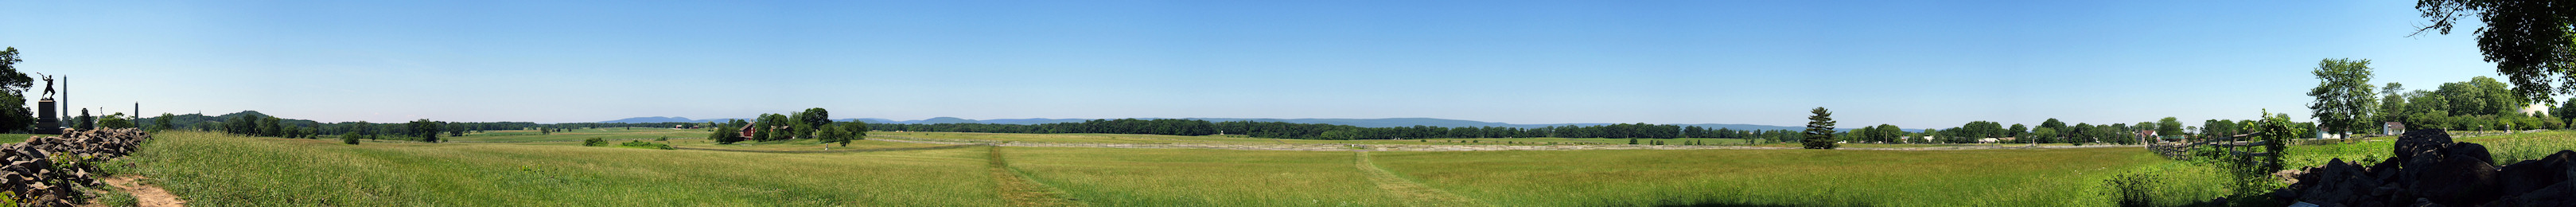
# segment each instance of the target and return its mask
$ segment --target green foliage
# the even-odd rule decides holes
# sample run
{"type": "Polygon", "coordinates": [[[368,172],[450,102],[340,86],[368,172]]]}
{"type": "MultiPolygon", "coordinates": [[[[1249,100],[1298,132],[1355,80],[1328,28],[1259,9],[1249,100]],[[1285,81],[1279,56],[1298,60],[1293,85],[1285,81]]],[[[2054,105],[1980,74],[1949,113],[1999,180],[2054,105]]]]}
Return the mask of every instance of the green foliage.
{"type": "Polygon", "coordinates": [[[848,123],[835,123],[818,126],[817,129],[812,136],[816,137],[821,142],[825,143],[842,142],[845,147],[850,138],[850,133],[841,125],[845,125],[848,123]]]}
{"type": "Polygon", "coordinates": [[[2151,172],[2134,172],[2115,175],[2106,181],[2105,185],[2110,188],[2107,192],[2116,202],[2116,206],[2131,207],[2152,207],[2155,200],[2153,187],[2160,185],[2162,181],[2151,172]]]}
{"type": "Polygon", "coordinates": [[[2155,129],[2160,136],[2179,136],[2185,134],[2183,125],[2176,117],[2165,117],[2156,122],[2156,126],[2155,129]]]}
{"type": "Polygon", "coordinates": [[[2027,136],[2019,138],[2028,143],[2051,143],[2060,142],[2056,140],[2062,136],[2055,128],[2037,128],[2027,136]]]}
{"type": "Polygon", "coordinates": [[[1835,122],[1830,118],[1831,112],[1821,106],[1810,111],[1814,115],[1808,116],[1809,121],[1804,132],[1803,146],[1807,149],[1833,149],[1838,147],[1838,141],[1834,136],[1834,126],[1835,122]]]}
{"type": "Polygon", "coordinates": [[[14,65],[24,60],[19,58],[19,51],[12,47],[5,49],[0,49],[0,132],[26,130],[31,128],[36,119],[37,113],[26,104],[32,102],[26,98],[28,91],[35,80],[27,74],[19,71],[14,65]]]}
{"type": "Polygon", "coordinates": [[[675,147],[660,143],[640,141],[641,140],[628,141],[630,142],[621,143],[620,146],[634,148],[657,149],[667,150],[671,150],[676,149],[675,147]]]}
{"type": "Polygon", "coordinates": [[[2478,17],[2484,27],[2476,30],[2478,37],[2477,45],[2484,55],[2484,60],[2496,63],[2496,71],[2511,78],[2518,95],[2532,97],[2548,97],[2549,94],[2575,92],[2570,86],[2576,86],[2576,33],[2576,11],[2576,6],[2562,0],[2419,0],[2416,7],[2431,23],[2419,28],[2418,34],[2429,31],[2447,35],[2454,27],[2458,17],[2478,17]]]}
{"type": "Polygon", "coordinates": [[[722,144],[729,144],[737,142],[745,141],[744,137],[739,136],[740,130],[745,126],[749,126],[748,122],[739,119],[729,121],[728,123],[719,125],[713,129],[714,133],[710,134],[709,139],[722,144]]]}
{"type": "Polygon", "coordinates": [[[603,139],[599,138],[590,138],[584,140],[582,146],[606,146],[608,142],[603,139]]]}
{"type": "Polygon", "coordinates": [[[824,127],[834,122],[829,119],[829,115],[828,111],[822,108],[809,108],[795,114],[792,119],[797,125],[796,131],[798,135],[810,135],[814,132],[823,131],[820,127],[824,127]]]}
{"type": "Polygon", "coordinates": [[[414,137],[423,142],[435,143],[440,142],[439,135],[444,123],[432,121],[428,119],[419,119],[405,124],[410,136],[414,137]]]}
{"type": "Polygon", "coordinates": [[[100,121],[100,127],[106,129],[119,129],[136,128],[136,125],[127,118],[126,115],[120,112],[121,113],[115,113],[102,118],[100,121]]]}
{"type": "Polygon", "coordinates": [[[341,139],[344,144],[353,145],[360,144],[360,139],[361,135],[356,134],[352,133],[353,134],[346,134],[338,135],[338,138],[341,139]]]}
{"type": "Polygon", "coordinates": [[[2347,133],[2358,132],[2366,128],[2375,128],[2377,123],[2372,123],[2374,110],[2378,109],[2377,93],[2372,91],[2377,87],[2369,83],[2373,75],[2369,66],[2370,60],[2329,59],[2322,60],[2312,72],[2320,81],[2319,85],[2306,94],[2315,100],[2308,106],[2319,121],[2330,133],[2347,133]]]}

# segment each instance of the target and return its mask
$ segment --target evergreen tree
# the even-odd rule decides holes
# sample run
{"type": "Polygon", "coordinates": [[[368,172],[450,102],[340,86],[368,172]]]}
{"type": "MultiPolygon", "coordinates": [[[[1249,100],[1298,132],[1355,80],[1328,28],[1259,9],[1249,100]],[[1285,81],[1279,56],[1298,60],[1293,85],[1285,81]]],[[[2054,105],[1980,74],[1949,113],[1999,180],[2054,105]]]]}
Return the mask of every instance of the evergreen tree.
{"type": "Polygon", "coordinates": [[[1835,122],[1830,118],[1831,112],[1821,106],[1810,111],[1813,115],[1808,118],[1811,121],[1806,125],[1805,136],[1803,142],[1804,148],[1811,149],[1833,149],[1838,147],[1837,141],[1834,136],[1834,126],[1835,122]]]}

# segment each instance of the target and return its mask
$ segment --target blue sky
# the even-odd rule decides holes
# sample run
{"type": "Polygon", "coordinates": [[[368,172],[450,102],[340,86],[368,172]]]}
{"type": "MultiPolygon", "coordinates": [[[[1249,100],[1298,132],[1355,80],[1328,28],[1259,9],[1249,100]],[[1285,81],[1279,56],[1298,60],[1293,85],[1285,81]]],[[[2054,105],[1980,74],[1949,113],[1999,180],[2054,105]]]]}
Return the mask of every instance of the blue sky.
{"type": "Polygon", "coordinates": [[[1809,108],[1829,107],[1844,125],[1893,124],[1908,128],[1944,128],[1978,120],[2032,124],[2048,118],[2091,123],[2135,123],[2170,116],[2187,120],[2252,118],[2261,109],[2305,117],[2315,63],[2326,58],[2372,59],[2380,83],[2400,82],[2419,89],[2494,74],[2492,64],[2481,61],[2467,26],[2456,34],[2407,37],[2422,21],[2408,1],[1486,1],[1454,2],[1322,1],[1268,2],[1220,1],[825,1],[819,2],[343,1],[0,1],[0,44],[24,51],[22,70],[70,76],[76,106],[130,112],[139,101],[145,114],[257,110],[291,119],[388,122],[408,120],[584,122],[643,116],[733,118],[823,106],[837,118],[1123,118],[1127,117],[1360,118],[1424,117],[1519,123],[1725,123],[1800,125],[1809,108]]]}

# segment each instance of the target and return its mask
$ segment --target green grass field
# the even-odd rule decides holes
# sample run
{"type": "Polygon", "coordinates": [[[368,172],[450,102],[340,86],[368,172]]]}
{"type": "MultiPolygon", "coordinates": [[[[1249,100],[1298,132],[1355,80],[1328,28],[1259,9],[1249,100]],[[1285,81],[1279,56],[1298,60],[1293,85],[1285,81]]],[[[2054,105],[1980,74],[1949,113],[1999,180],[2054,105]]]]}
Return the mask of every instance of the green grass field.
{"type": "Polygon", "coordinates": [[[2101,202],[2091,192],[2102,172],[2115,172],[2166,161],[2137,148],[2094,148],[2086,149],[1933,151],[1781,150],[1686,150],[1504,151],[1478,152],[1377,152],[1376,164],[1434,187],[1488,203],[1510,206],[1657,206],[1680,205],[1851,205],[1944,206],[2090,206],[2101,202]]]}
{"type": "MultiPolygon", "coordinates": [[[[1046,143],[1069,143],[1180,144],[1392,144],[1415,145],[1626,145],[1631,139],[1581,138],[1445,138],[1402,140],[1316,140],[1251,138],[1238,135],[1181,136],[1171,135],[1119,134],[1030,134],[996,133],[930,132],[871,132],[870,136],[883,136],[937,140],[993,142],[1046,143]]],[[[1681,145],[1686,142],[1698,142],[1707,145],[1724,145],[1799,148],[1801,144],[1793,143],[1758,141],[1747,144],[1747,139],[1717,138],[1675,138],[1671,139],[1638,139],[1643,145],[1653,141],[1662,141],[1667,145],[1681,145]]],[[[2029,144],[1883,144],[1854,143],[1842,145],[1846,148],[1901,148],[1924,147],[1992,146],[2025,146],[2029,144]]],[[[2043,144],[2049,146],[2068,146],[2068,144],[2043,144]]]]}
{"type": "MultiPolygon", "coordinates": [[[[548,135],[501,131],[457,138],[512,141],[434,143],[384,142],[344,145],[335,140],[244,137],[202,132],[166,132],[131,159],[140,166],[131,171],[148,177],[198,206],[328,205],[333,206],[666,206],[678,205],[753,206],[998,206],[1063,202],[1099,206],[1412,206],[1435,205],[1558,206],[1767,205],[1961,206],[2107,206],[2100,182],[2113,172],[2196,170],[2133,148],[1931,151],[1816,150],[1645,150],[1414,152],[1289,151],[1020,147],[977,147],[815,154],[646,149],[578,146],[582,138],[650,140],[666,134],[698,134],[689,138],[664,141],[680,147],[789,151],[818,150],[827,145],[809,139],[717,145],[703,141],[703,131],[638,128],[564,132],[548,135]]],[[[1283,140],[1214,136],[1058,134],[882,133],[926,138],[1105,143],[1134,139],[1141,143],[1424,143],[1416,140],[1283,140]]],[[[859,140],[845,149],[934,147],[943,145],[859,140]]],[[[2178,198],[2210,194],[2202,191],[2174,191],[2178,198]]],[[[1528,138],[1532,140],[1578,141],[1582,138],[1528,138]]],[[[2177,188],[2201,188],[2207,185],[2180,183],[2177,188]]]]}
{"type": "Polygon", "coordinates": [[[1187,149],[1046,148],[1006,148],[1006,153],[1013,169],[1041,183],[1066,191],[1071,198],[1096,205],[1109,206],[1390,206],[1400,204],[1399,198],[1377,188],[1352,164],[1353,152],[1205,150],[1187,149]]]}
{"type": "Polygon", "coordinates": [[[890,206],[1001,206],[985,172],[983,149],[922,150],[847,154],[779,154],[539,145],[453,143],[431,144],[391,143],[341,144],[333,140],[286,139],[243,137],[200,132],[162,133],[133,158],[144,164],[136,171],[188,200],[190,205],[211,206],[669,206],[700,205],[735,206],[789,205],[794,206],[847,205],[890,206]]]}
{"type": "Polygon", "coordinates": [[[58,135],[36,134],[0,134],[0,143],[12,143],[23,142],[33,137],[42,136],[60,136],[58,135]]]}

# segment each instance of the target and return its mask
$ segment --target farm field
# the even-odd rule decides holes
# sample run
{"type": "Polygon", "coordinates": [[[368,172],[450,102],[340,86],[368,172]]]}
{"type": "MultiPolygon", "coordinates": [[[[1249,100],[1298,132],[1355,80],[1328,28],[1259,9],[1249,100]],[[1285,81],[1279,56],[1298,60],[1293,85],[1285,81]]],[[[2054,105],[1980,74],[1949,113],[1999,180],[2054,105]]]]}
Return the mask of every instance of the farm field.
{"type": "MultiPolygon", "coordinates": [[[[1319,140],[1252,138],[1233,135],[1186,136],[1170,135],[1122,134],[1028,134],[1006,133],[932,132],[882,132],[871,132],[870,136],[949,141],[1044,143],[1101,143],[1124,144],[1162,144],[1171,143],[1194,144],[1382,144],[1405,145],[1625,145],[1630,139],[1582,138],[1443,138],[1400,140],[1319,140]]],[[[1799,147],[1797,143],[1770,142],[1748,145],[1746,139],[1720,138],[1673,138],[1669,139],[1637,139],[1642,142],[1662,141],[1667,145],[1680,145],[1686,142],[1698,142],[1710,145],[1726,145],[1795,148],[1799,147]]],[[[1925,147],[1993,146],[2028,146],[2028,144],[1886,144],[1853,143],[1842,145],[1847,148],[1902,148],[1925,147]]],[[[2068,144],[2044,144],[2044,146],[2072,146],[2068,144]]]]}
{"type": "Polygon", "coordinates": [[[1041,183],[1066,191],[1069,197],[1098,206],[1396,206],[1402,204],[1401,199],[1371,183],[1363,172],[1353,165],[1353,152],[1210,150],[1196,149],[1149,149],[1015,147],[1004,149],[1012,169],[1041,183]]]}
{"type": "Polygon", "coordinates": [[[373,143],[346,145],[330,140],[245,137],[203,132],[172,132],[161,134],[131,159],[140,164],[136,171],[197,206],[650,206],[718,205],[723,206],[780,205],[803,206],[842,205],[898,206],[911,205],[956,206],[998,206],[992,180],[983,175],[985,151],[978,149],[917,150],[848,154],[780,154],[487,143],[373,143]]]}
{"type": "MultiPolygon", "coordinates": [[[[132,159],[135,174],[144,175],[197,206],[330,205],[355,206],[479,206],[504,205],[601,206],[731,205],[1002,206],[1030,203],[1013,200],[1014,195],[1046,193],[1070,203],[1098,206],[1410,206],[1433,205],[1565,206],[1730,205],[2068,205],[2085,206],[2107,204],[2098,187],[2105,174],[2174,164],[2135,148],[1915,151],[1830,150],[1638,150],[1419,152],[1286,151],[1045,147],[974,147],[843,153],[807,154],[585,147],[575,141],[456,143],[373,142],[349,146],[330,139],[287,139],[179,131],[162,134],[132,159]],[[1004,187],[1023,182],[1035,187],[1004,187]]],[[[697,138],[665,141],[681,147],[792,151],[816,150],[825,145],[808,139],[716,145],[697,138]]],[[[842,149],[935,147],[944,145],[862,140],[842,149]]],[[[556,133],[568,137],[657,137],[660,131],[633,130],[591,134],[556,133]]],[[[955,138],[1032,136],[925,133],[913,135],[955,138]]],[[[565,140],[544,135],[477,135],[520,140],[565,140]]],[[[1229,141],[1228,137],[1150,137],[1180,140],[1229,141]]]]}
{"type": "Polygon", "coordinates": [[[2168,161],[2137,148],[2090,148],[2084,149],[1923,151],[1809,150],[1682,150],[1500,151],[1476,152],[1373,152],[1377,165],[1428,185],[1479,201],[1507,206],[1842,205],[1877,206],[2086,206],[2103,204],[2095,192],[2100,175],[2168,161]]]}

